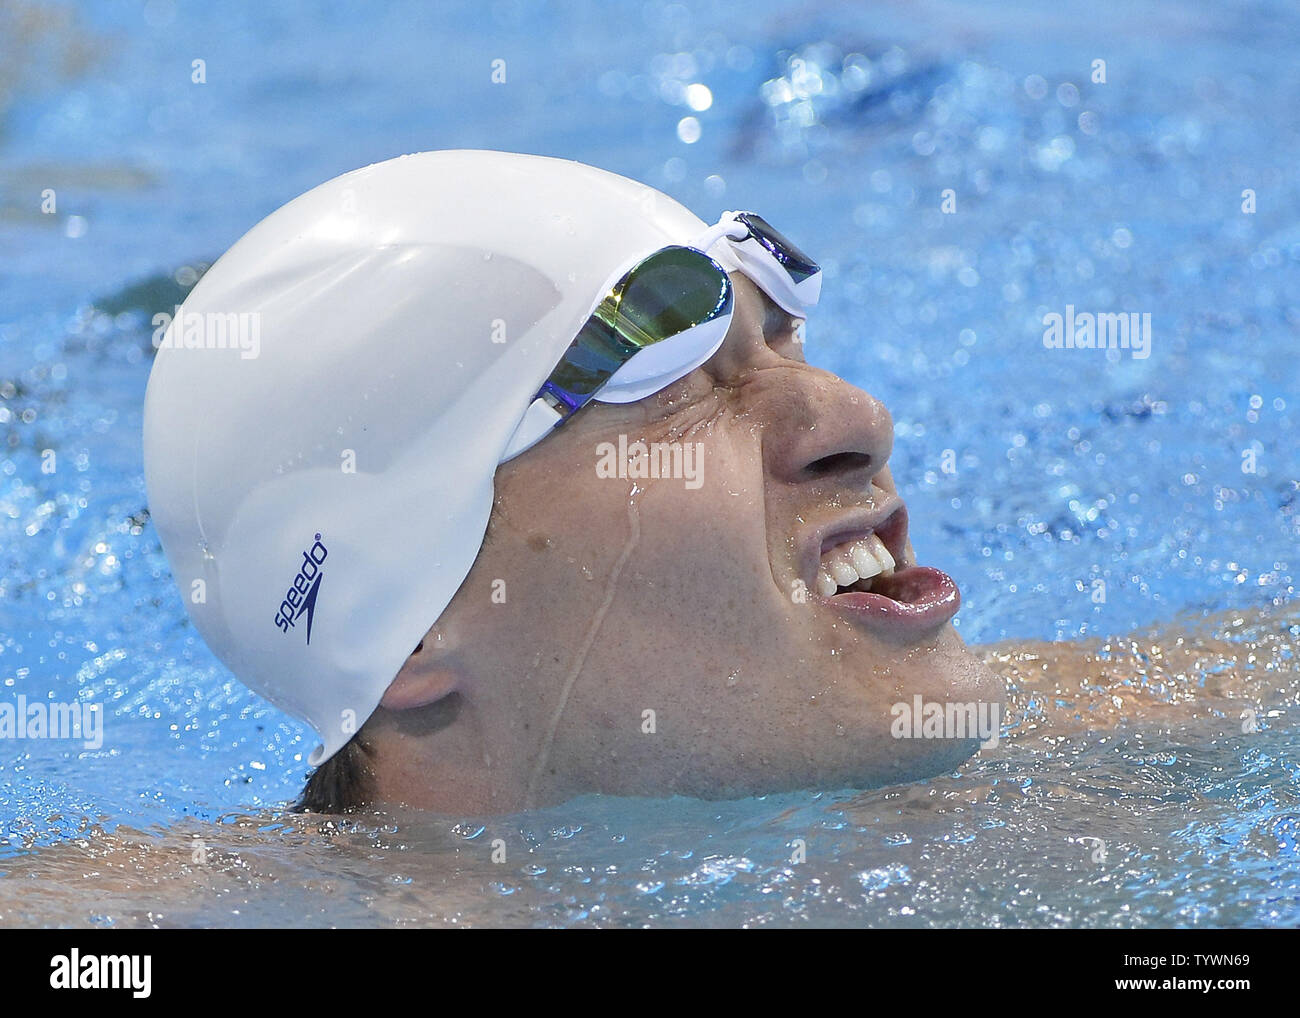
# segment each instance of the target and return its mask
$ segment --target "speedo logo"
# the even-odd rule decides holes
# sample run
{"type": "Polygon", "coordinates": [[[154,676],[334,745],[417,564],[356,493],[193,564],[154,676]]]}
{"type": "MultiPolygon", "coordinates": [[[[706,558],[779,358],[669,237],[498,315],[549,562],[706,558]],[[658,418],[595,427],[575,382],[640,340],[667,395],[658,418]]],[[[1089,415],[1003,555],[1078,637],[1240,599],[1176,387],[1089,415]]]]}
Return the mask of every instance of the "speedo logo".
{"type": "Polygon", "coordinates": [[[310,643],[314,612],[323,574],[321,567],[328,553],[321,540],[321,534],[316,532],[313,546],[302,553],[303,560],[299,569],[276,612],[275,623],[280,630],[286,633],[293,629],[305,613],[306,644],[310,643]]]}

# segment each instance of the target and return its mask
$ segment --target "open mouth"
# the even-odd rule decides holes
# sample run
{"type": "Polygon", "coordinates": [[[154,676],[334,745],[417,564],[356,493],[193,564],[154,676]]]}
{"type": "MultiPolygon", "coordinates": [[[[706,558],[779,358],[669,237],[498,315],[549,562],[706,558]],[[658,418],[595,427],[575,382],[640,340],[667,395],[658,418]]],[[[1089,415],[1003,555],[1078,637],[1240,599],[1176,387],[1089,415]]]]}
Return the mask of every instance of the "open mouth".
{"type": "Polygon", "coordinates": [[[960,594],[954,581],[942,571],[912,563],[907,552],[907,515],[901,503],[885,518],[871,525],[841,527],[823,535],[812,588],[822,603],[842,611],[867,628],[883,635],[906,639],[918,638],[936,630],[955,615],[960,605],[960,594]]]}
{"type": "Polygon", "coordinates": [[[906,569],[906,511],[900,506],[877,527],[860,531],[851,530],[824,537],[814,588],[821,597],[829,597],[850,591],[869,592],[878,587],[884,588],[900,569],[906,569]]]}

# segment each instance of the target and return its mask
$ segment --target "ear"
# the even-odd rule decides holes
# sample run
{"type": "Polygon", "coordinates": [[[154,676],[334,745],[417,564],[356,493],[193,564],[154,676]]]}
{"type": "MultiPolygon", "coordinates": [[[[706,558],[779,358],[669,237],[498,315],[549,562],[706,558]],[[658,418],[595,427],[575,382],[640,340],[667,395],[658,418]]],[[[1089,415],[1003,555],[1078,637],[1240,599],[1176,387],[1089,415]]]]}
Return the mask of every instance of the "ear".
{"type": "Polygon", "coordinates": [[[424,707],[440,700],[459,689],[462,677],[459,669],[451,657],[431,648],[426,650],[425,641],[421,641],[387,689],[380,702],[383,708],[396,711],[424,707]]]}

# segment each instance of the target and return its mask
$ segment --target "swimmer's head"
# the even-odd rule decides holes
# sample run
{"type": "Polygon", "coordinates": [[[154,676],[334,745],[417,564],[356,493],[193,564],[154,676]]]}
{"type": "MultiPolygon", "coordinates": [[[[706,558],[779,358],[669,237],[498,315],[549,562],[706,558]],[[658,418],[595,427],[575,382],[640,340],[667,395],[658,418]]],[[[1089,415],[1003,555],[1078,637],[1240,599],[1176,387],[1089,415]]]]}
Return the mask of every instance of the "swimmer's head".
{"type": "Polygon", "coordinates": [[[160,345],[145,405],[145,458],[151,512],[189,612],[205,640],[242,681],[320,733],[312,763],[355,761],[364,743],[368,797],[455,810],[507,810],[587,792],[727,796],[794,788],[878,785],[948,769],[974,750],[978,737],[899,738],[896,704],[1000,701],[1001,689],[968,655],[948,623],[957,601],[944,576],[913,568],[904,512],[887,469],[892,433],[887,412],[867,394],[804,362],[798,305],[726,238],[709,252],[731,283],[726,327],[634,400],[583,405],[559,427],[520,432],[612,276],[668,245],[692,245],[708,225],[670,198],[633,181],[570,161],[494,152],[454,151],[408,156],[342,176],[289,203],[245,235],[199,282],[160,345]],[[255,346],[228,341],[230,328],[257,330],[255,346]],[[860,592],[830,597],[829,577],[860,592]]]}

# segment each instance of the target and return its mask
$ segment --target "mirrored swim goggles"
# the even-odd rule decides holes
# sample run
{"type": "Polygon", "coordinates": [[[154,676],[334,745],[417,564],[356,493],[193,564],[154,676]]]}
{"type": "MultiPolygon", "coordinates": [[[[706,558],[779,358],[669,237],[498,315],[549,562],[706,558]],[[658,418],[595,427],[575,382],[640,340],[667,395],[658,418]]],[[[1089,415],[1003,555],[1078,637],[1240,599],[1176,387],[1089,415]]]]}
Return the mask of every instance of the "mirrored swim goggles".
{"type": "Polygon", "coordinates": [[[787,312],[801,319],[820,297],[821,268],[756,213],[730,211],[689,246],[669,245],[616,272],[602,290],[601,298],[555,368],[536,393],[502,457],[503,462],[530,447],[592,400],[610,403],[636,402],[681,378],[708,360],[723,343],[734,313],[733,285],[725,269],[706,252],[724,237],[742,271],[787,312]]]}

